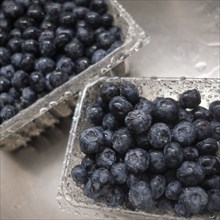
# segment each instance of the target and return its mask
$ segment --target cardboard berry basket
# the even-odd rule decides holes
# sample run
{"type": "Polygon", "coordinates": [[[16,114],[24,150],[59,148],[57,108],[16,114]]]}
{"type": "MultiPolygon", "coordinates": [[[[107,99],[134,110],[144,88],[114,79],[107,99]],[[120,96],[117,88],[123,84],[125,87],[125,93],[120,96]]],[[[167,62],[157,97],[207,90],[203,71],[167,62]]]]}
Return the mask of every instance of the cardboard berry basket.
{"type": "MultiPolygon", "coordinates": [[[[74,183],[71,176],[71,169],[81,163],[82,158],[85,156],[80,149],[79,142],[79,134],[85,129],[91,127],[86,115],[85,109],[94,102],[100,91],[100,88],[103,83],[110,82],[118,84],[125,82],[133,82],[138,88],[141,96],[145,97],[150,100],[153,100],[157,97],[170,97],[177,100],[179,94],[180,94],[184,91],[191,89],[198,89],[201,94],[202,101],[200,105],[206,108],[213,101],[219,99],[219,87],[220,79],[197,79],[175,78],[124,78],[114,77],[110,78],[104,77],[87,85],[85,89],[81,92],[76,107],[75,114],[74,114],[64,161],[61,179],[58,189],[57,199],[61,209],[79,216],[81,218],[102,219],[107,217],[119,219],[128,219],[128,217],[135,219],[186,219],[184,218],[179,218],[172,213],[162,213],[157,210],[153,210],[148,213],[140,211],[139,212],[128,210],[124,207],[116,208],[110,208],[102,203],[97,203],[83,195],[83,190],[74,183]]],[[[214,216],[205,215],[192,217],[192,219],[208,219],[214,216]]],[[[219,213],[217,217],[216,219],[220,219],[219,213]]]]}
{"type": "Polygon", "coordinates": [[[73,111],[77,96],[77,92],[83,88],[89,81],[97,79],[104,75],[118,74],[125,73],[125,59],[145,45],[149,43],[149,37],[146,36],[142,28],[137,25],[137,24],[124,8],[119,4],[117,0],[112,0],[108,1],[110,13],[114,16],[115,25],[121,28],[122,34],[123,45],[118,48],[103,59],[97,63],[91,66],[83,72],[72,78],[67,82],[60,86],[50,93],[37,101],[29,107],[23,110],[9,120],[0,125],[0,149],[9,150],[14,150],[22,146],[25,146],[29,140],[33,137],[39,136],[46,128],[58,123],[61,118],[69,116],[73,111]]]}

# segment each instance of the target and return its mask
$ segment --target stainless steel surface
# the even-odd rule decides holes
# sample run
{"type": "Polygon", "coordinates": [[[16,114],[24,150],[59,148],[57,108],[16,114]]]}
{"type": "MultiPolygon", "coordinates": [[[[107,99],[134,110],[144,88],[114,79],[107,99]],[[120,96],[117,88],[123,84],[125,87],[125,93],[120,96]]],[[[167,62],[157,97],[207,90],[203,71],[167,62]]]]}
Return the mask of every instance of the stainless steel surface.
{"type": "MultiPolygon", "coordinates": [[[[128,1],[120,1],[136,20],[151,36],[151,42],[149,46],[138,53],[130,59],[131,63],[131,72],[133,76],[168,76],[213,77],[217,78],[220,77],[219,65],[220,53],[219,19],[220,3],[218,0],[160,0],[144,1],[138,0],[128,1]]],[[[24,149],[13,153],[0,152],[0,219],[80,219],[80,213],[76,213],[76,216],[71,215],[67,215],[59,210],[56,199],[57,187],[59,183],[63,160],[71,121],[66,119],[62,124],[60,129],[54,129],[47,132],[45,136],[33,141],[33,147],[24,149]]]]}

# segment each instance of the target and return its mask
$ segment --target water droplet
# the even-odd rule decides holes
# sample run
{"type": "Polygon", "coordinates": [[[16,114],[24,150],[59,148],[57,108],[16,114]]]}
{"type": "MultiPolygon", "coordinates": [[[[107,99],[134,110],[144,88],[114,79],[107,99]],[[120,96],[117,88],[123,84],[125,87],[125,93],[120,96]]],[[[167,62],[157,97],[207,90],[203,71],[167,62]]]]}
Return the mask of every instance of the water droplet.
{"type": "Polygon", "coordinates": [[[57,102],[53,102],[53,101],[49,103],[49,107],[53,107],[57,105],[57,102]]]}
{"type": "Polygon", "coordinates": [[[40,113],[42,114],[48,111],[49,110],[45,107],[40,109],[40,113]]]}
{"type": "Polygon", "coordinates": [[[67,193],[65,196],[66,200],[70,202],[72,200],[72,196],[71,195],[67,193]]]}
{"type": "Polygon", "coordinates": [[[195,66],[195,67],[199,72],[203,72],[206,68],[207,66],[206,62],[198,62],[195,66]]]}

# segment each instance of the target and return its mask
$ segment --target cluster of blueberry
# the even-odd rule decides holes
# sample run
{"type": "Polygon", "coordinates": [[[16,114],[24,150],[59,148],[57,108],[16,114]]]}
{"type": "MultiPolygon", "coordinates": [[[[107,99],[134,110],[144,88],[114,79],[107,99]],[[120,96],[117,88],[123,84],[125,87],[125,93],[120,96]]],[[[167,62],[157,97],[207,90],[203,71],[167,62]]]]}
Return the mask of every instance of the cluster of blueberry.
{"type": "Polygon", "coordinates": [[[17,113],[65,82],[71,77],[83,71],[93,64],[99,61],[122,44],[121,37],[121,30],[117,27],[113,25],[113,17],[108,12],[107,0],[3,0],[0,4],[0,124],[4,121],[12,117],[17,113]]]}
{"type": "Polygon", "coordinates": [[[220,136],[220,101],[215,101],[210,104],[209,109],[200,106],[201,98],[199,91],[195,89],[186,91],[180,95],[178,102],[171,98],[158,97],[153,102],[139,96],[138,88],[132,83],[113,84],[108,82],[101,87],[100,95],[92,105],[87,108],[86,113],[94,127],[83,130],[79,139],[81,151],[86,154],[81,163],[72,169],[71,176],[78,186],[82,187],[86,196],[98,202],[104,202],[111,207],[123,206],[129,209],[148,211],[154,207],[168,211],[175,211],[177,215],[186,217],[196,214],[220,212],[220,157],[218,151],[220,136]]]}

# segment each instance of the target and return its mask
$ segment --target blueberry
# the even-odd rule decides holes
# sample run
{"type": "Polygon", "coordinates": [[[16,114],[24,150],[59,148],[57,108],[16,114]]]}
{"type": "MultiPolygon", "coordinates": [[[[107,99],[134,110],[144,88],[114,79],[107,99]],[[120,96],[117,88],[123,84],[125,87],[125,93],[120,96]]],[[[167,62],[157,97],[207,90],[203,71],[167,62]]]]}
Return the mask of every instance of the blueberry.
{"type": "Polygon", "coordinates": [[[33,90],[34,91],[38,93],[45,91],[46,89],[45,79],[42,73],[40,72],[32,72],[30,75],[30,85],[33,90]]]}
{"type": "Polygon", "coordinates": [[[106,32],[103,32],[97,35],[96,40],[98,47],[99,47],[103,49],[107,49],[111,46],[114,41],[114,39],[112,35],[111,36],[110,32],[104,31],[106,32]]]}
{"type": "Polygon", "coordinates": [[[207,190],[212,189],[216,189],[220,190],[220,176],[218,175],[209,175],[208,177],[207,175],[201,183],[201,186],[205,189],[207,190]]]}
{"type": "Polygon", "coordinates": [[[82,44],[78,41],[80,40],[74,39],[70,42],[70,43],[66,45],[64,49],[66,53],[71,59],[75,60],[83,56],[84,52],[84,48],[82,44]]]}
{"type": "Polygon", "coordinates": [[[32,71],[34,68],[35,62],[35,58],[33,54],[24,54],[22,58],[21,65],[22,70],[23,70],[28,73],[32,71]]]}
{"type": "Polygon", "coordinates": [[[22,90],[21,102],[23,107],[27,107],[31,105],[31,104],[35,102],[36,98],[36,94],[35,93],[30,87],[27,87],[22,90]]]}
{"type": "Polygon", "coordinates": [[[100,96],[98,96],[95,101],[95,103],[96,103],[101,106],[104,111],[104,112],[108,112],[108,103],[104,102],[100,96]]]}
{"type": "Polygon", "coordinates": [[[183,150],[184,154],[184,160],[189,161],[195,161],[193,162],[197,161],[198,157],[199,157],[199,153],[197,149],[194,147],[187,146],[189,147],[185,147],[183,150]]]}
{"type": "Polygon", "coordinates": [[[72,13],[70,12],[65,12],[61,14],[60,19],[60,24],[66,27],[70,27],[74,26],[76,20],[75,15],[72,11],[72,13]]]}
{"type": "Polygon", "coordinates": [[[98,27],[98,28],[94,30],[94,34],[96,37],[100,34],[107,31],[106,28],[105,29],[102,25],[101,27],[98,27]]]}
{"type": "Polygon", "coordinates": [[[90,155],[87,155],[82,159],[81,164],[87,171],[91,168],[92,165],[94,165],[95,161],[94,157],[90,155]]]}
{"type": "Polygon", "coordinates": [[[6,78],[2,76],[0,76],[0,91],[1,93],[4,92],[8,91],[10,87],[10,81],[6,78]]]}
{"type": "Polygon", "coordinates": [[[211,156],[203,156],[199,157],[199,163],[201,166],[206,175],[210,175],[214,174],[218,172],[216,165],[217,166],[216,162],[217,163],[215,156],[209,155],[211,156]]]}
{"type": "Polygon", "coordinates": [[[212,134],[213,138],[215,138],[218,142],[220,139],[220,122],[216,121],[211,121],[210,124],[212,128],[212,134]]]}
{"type": "Polygon", "coordinates": [[[167,213],[171,213],[169,212],[173,213],[174,207],[174,202],[172,200],[168,199],[164,196],[163,196],[157,200],[157,202],[156,206],[159,210],[164,212],[167,213]]]}
{"type": "Polygon", "coordinates": [[[82,57],[78,59],[75,61],[75,69],[74,67],[76,74],[77,72],[77,74],[82,72],[88,68],[90,64],[90,63],[89,59],[85,57],[82,57]]]}
{"type": "Polygon", "coordinates": [[[19,30],[23,31],[29,27],[31,27],[35,26],[36,23],[35,22],[33,18],[25,16],[24,16],[22,17],[21,17],[15,21],[14,26],[16,28],[21,29],[19,30]]]}
{"type": "Polygon", "coordinates": [[[164,157],[168,166],[168,167],[173,168],[178,168],[181,163],[182,163],[184,154],[182,148],[180,144],[175,142],[170,142],[172,143],[168,143],[164,148],[164,157]]]}
{"type": "Polygon", "coordinates": [[[88,175],[86,170],[82,165],[78,165],[74,167],[71,171],[71,175],[73,179],[76,183],[83,184],[85,184],[86,183],[88,179],[88,175]]]}
{"type": "Polygon", "coordinates": [[[15,71],[14,77],[13,75],[12,82],[11,80],[13,86],[19,90],[27,86],[29,82],[29,75],[25,72],[21,70],[16,72],[15,71]]]}
{"type": "Polygon", "coordinates": [[[135,84],[131,83],[126,82],[128,83],[123,83],[121,87],[121,95],[125,97],[128,101],[134,105],[138,103],[140,99],[139,94],[138,88],[137,88],[135,84]]]}
{"type": "Polygon", "coordinates": [[[112,187],[108,187],[106,191],[105,189],[104,199],[104,203],[105,202],[107,206],[112,207],[117,207],[123,204],[125,195],[124,194],[124,193],[121,188],[114,186],[112,187]]]}
{"type": "Polygon", "coordinates": [[[151,171],[155,173],[160,173],[164,172],[167,168],[167,166],[166,162],[164,158],[164,154],[162,152],[154,150],[150,150],[149,154],[150,158],[150,162],[149,167],[150,171],[151,171]]]}
{"type": "Polygon", "coordinates": [[[157,175],[153,177],[150,182],[151,189],[153,198],[156,199],[160,198],[164,193],[166,184],[166,180],[164,176],[161,175],[157,175]]]}
{"type": "Polygon", "coordinates": [[[24,11],[24,9],[23,5],[19,4],[17,4],[13,1],[3,1],[2,5],[2,9],[4,12],[5,16],[11,19],[16,19],[23,15],[24,11]]]}
{"type": "Polygon", "coordinates": [[[110,169],[111,167],[116,161],[117,160],[115,152],[111,149],[109,148],[105,148],[98,156],[97,154],[96,161],[96,162],[99,167],[103,167],[107,169],[110,169]]]}
{"type": "Polygon", "coordinates": [[[220,210],[220,190],[216,189],[212,189],[212,190],[207,191],[208,196],[208,200],[207,209],[209,212],[219,212],[220,210]]]}
{"type": "Polygon", "coordinates": [[[115,50],[123,45],[123,42],[120,40],[116,40],[118,41],[113,42],[111,46],[107,51],[109,53],[113,52],[115,50]]]}
{"type": "Polygon", "coordinates": [[[84,7],[75,7],[73,10],[74,13],[77,19],[84,19],[87,12],[88,12],[88,8],[84,7]]]}
{"type": "Polygon", "coordinates": [[[178,180],[174,180],[176,181],[171,181],[166,187],[165,191],[165,195],[168,199],[173,200],[178,200],[180,195],[181,194],[183,190],[182,185],[178,180]]]}
{"type": "Polygon", "coordinates": [[[183,93],[179,96],[179,102],[181,107],[184,108],[188,108],[193,109],[197,107],[201,102],[201,96],[198,90],[194,89],[192,90],[188,90],[183,93]]]}
{"type": "Polygon", "coordinates": [[[38,28],[34,27],[30,27],[26,29],[23,33],[23,38],[26,39],[31,39],[38,40],[39,37],[41,32],[38,28]]]}
{"type": "Polygon", "coordinates": [[[132,187],[134,186],[132,185],[134,185],[140,181],[140,179],[138,177],[131,173],[129,173],[127,177],[126,184],[129,189],[132,187]]]}
{"type": "Polygon", "coordinates": [[[159,149],[164,148],[165,145],[171,142],[171,132],[169,128],[166,124],[162,123],[155,123],[150,129],[148,135],[149,143],[155,148],[159,149]]]}
{"type": "Polygon", "coordinates": [[[62,10],[65,12],[74,12],[74,9],[77,8],[74,2],[64,2],[62,5],[62,10]]]}
{"type": "Polygon", "coordinates": [[[22,36],[21,30],[16,28],[15,28],[11,30],[9,34],[9,38],[11,39],[12,38],[21,38],[22,36]]]}
{"type": "Polygon", "coordinates": [[[5,46],[5,45],[7,42],[8,41],[7,36],[7,31],[6,33],[3,29],[2,30],[0,25],[0,27],[0,46],[5,46]]]}
{"type": "Polygon", "coordinates": [[[78,20],[76,24],[76,30],[80,28],[90,29],[92,27],[89,27],[87,23],[83,20],[78,20]]]}
{"type": "Polygon", "coordinates": [[[106,27],[111,27],[113,23],[113,16],[109,14],[103,14],[102,17],[102,25],[106,27]]]}
{"type": "Polygon", "coordinates": [[[13,87],[11,87],[9,91],[9,93],[13,98],[15,100],[19,99],[20,95],[19,91],[13,87]]]}
{"type": "Polygon", "coordinates": [[[21,65],[23,58],[23,53],[16,53],[12,55],[11,59],[11,63],[16,70],[20,70],[21,69],[21,65]]]}
{"type": "Polygon", "coordinates": [[[10,60],[10,54],[9,50],[5,49],[7,48],[1,47],[0,48],[0,65],[1,67],[6,65],[9,64],[10,60]]]}
{"type": "MultiPolygon", "coordinates": [[[[49,58],[43,57],[41,58],[37,60],[36,59],[35,65],[35,69],[40,72],[44,74],[45,74],[49,73],[53,71],[55,67],[55,64],[53,60],[49,58]]],[[[58,69],[59,71],[61,70],[59,69],[58,69]]]]}
{"type": "Polygon", "coordinates": [[[173,139],[176,143],[177,142],[183,146],[188,146],[192,144],[195,141],[196,137],[196,129],[192,123],[185,121],[183,121],[179,123],[173,128],[172,134],[173,132],[173,139]]]}
{"type": "Polygon", "coordinates": [[[27,15],[31,18],[32,18],[38,22],[42,21],[44,17],[44,15],[45,15],[43,10],[40,5],[34,4],[33,4],[28,8],[27,15]]]}
{"type": "Polygon", "coordinates": [[[85,55],[89,58],[91,58],[95,51],[98,50],[98,46],[95,44],[93,44],[93,45],[86,48],[86,50],[85,55]]]}
{"type": "Polygon", "coordinates": [[[175,208],[177,215],[188,217],[192,215],[193,214],[198,214],[203,213],[205,208],[206,208],[208,201],[208,196],[207,194],[202,188],[198,187],[190,187],[184,189],[182,194],[181,194],[177,204],[176,204],[175,208]]]}
{"type": "Polygon", "coordinates": [[[190,161],[184,161],[180,167],[178,168],[177,173],[177,177],[180,181],[182,183],[186,185],[192,186],[195,185],[199,184],[204,178],[205,177],[205,173],[202,166],[198,163],[190,161]]]}
{"type": "Polygon", "coordinates": [[[110,130],[106,130],[103,132],[105,139],[105,146],[110,147],[112,147],[112,140],[114,133],[114,132],[110,130]]]}
{"type": "Polygon", "coordinates": [[[97,13],[102,14],[106,13],[108,8],[107,2],[104,0],[92,0],[90,4],[90,9],[97,12],[97,13]]]}
{"type": "Polygon", "coordinates": [[[112,165],[111,169],[111,173],[114,179],[114,182],[117,184],[124,184],[126,182],[128,174],[126,167],[124,163],[116,163],[112,165]]]}
{"type": "Polygon", "coordinates": [[[78,39],[82,44],[83,42],[83,45],[87,46],[91,46],[94,42],[94,38],[93,31],[87,28],[79,27],[77,31],[77,34],[76,35],[78,39]]]}
{"type": "Polygon", "coordinates": [[[194,120],[195,120],[200,118],[205,119],[209,121],[212,121],[213,120],[213,116],[211,112],[207,109],[201,106],[196,107],[194,110],[193,108],[192,114],[193,112],[194,120]]]}
{"type": "Polygon", "coordinates": [[[181,121],[185,121],[192,122],[194,118],[193,114],[192,113],[192,112],[186,110],[181,108],[179,108],[179,113],[178,117],[179,123],[181,121]]]}
{"type": "Polygon", "coordinates": [[[0,112],[0,119],[3,121],[5,121],[11,118],[17,114],[15,113],[17,113],[15,108],[11,105],[7,105],[3,107],[0,112]]]}
{"type": "MultiPolygon", "coordinates": [[[[124,120],[124,119],[129,112],[133,110],[133,107],[130,102],[127,101],[126,98],[125,98],[121,96],[116,96],[112,98],[109,104],[109,108],[111,113],[119,120],[124,120]]],[[[102,98],[102,94],[101,92],[101,96],[102,98]]]]}
{"type": "Polygon", "coordinates": [[[93,28],[95,28],[99,27],[102,21],[100,16],[99,14],[95,12],[90,11],[88,12],[87,12],[85,16],[85,20],[88,25],[89,26],[93,28]]]}
{"type": "Polygon", "coordinates": [[[49,57],[53,57],[56,53],[56,47],[54,43],[55,42],[53,42],[49,40],[43,40],[45,41],[41,41],[39,45],[41,55],[44,56],[49,57]]]}
{"type": "Polygon", "coordinates": [[[214,116],[217,121],[220,121],[220,100],[218,100],[213,102],[209,105],[209,109],[210,111],[214,116]]]}
{"type": "Polygon", "coordinates": [[[114,36],[115,41],[116,40],[120,40],[121,36],[121,29],[118,27],[114,26],[110,28],[109,31],[112,36],[114,36]]]}
{"type": "Polygon", "coordinates": [[[105,142],[105,138],[103,132],[96,128],[89,128],[85,130],[80,134],[79,142],[80,140],[80,147],[82,151],[83,152],[87,154],[91,154],[98,153],[102,150],[102,146],[103,148],[105,142]]]}
{"type": "Polygon", "coordinates": [[[31,53],[35,55],[37,55],[39,51],[39,47],[38,42],[32,39],[29,39],[22,42],[22,51],[25,53],[31,53]]]}
{"type": "Polygon", "coordinates": [[[147,210],[152,208],[154,204],[154,202],[151,190],[149,184],[143,181],[139,181],[131,187],[128,194],[129,198],[129,200],[133,206],[135,208],[141,210],[147,210]]]}
{"type": "Polygon", "coordinates": [[[90,0],[74,0],[75,5],[80,6],[82,6],[87,7],[89,4],[90,0]]]}
{"type": "Polygon", "coordinates": [[[13,105],[14,100],[13,96],[9,93],[1,93],[0,96],[0,110],[3,106],[8,105],[13,105]]]}
{"type": "Polygon", "coordinates": [[[68,74],[69,75],[74,75],[74,65],[75,65],[73,61],[70,58],[66,57],[62,57],[58,60],[57,64],[56,69],[57,67],[57,70],[68,74]]]}
{"type": "Polygon", "coordinates": [[[150,101],[143,97],[140,97],[139,102],[135,105],[135,109],[137,110],[141,110],[147,113],[147,114],[151,114],[154,109],[154,107],[153,102],[150,101]]]}
{"type": "Polygon", "coordinates": [[[148,169],[149,165],[149,154],[143,149],[139,148],[135,148],[135,149],[130,150],[126,153],[124,162],[128,171],[129,171],[135,174],[139,173],[143,173],[144,172],[148,169]]]}
{"type": "Polygon", "coordinates": [[[40,43],[41,42],[46,40],[53,41],[55,39],[55,35],[54,31],[50,30],[45,30],[42,32],[41,33],[38,39],[40,43]]]}
{"type": "Polygon", "coordinates": [[[55,39],[54,43],[57,48],[62,50],[65,46],[67,44],[71,41],[72,38],[71,38],[69,34],[65,33],[63,33],[58,35],[57,35],[55,39]]]}
{"type": "Polygon", "coordinates": [[[90,121],[91,122],[96,125],[101,125],[103,117],[104,117],[104,113],[103,110],[100,105],[95,104],[90,106],[86,109],[86,114],[90,121]]]}
{"type": "Polygon", "coordinates": [[[162,122],[169,123],[177,120],[177,119],[179,115],[179,109],[178,105],[176,101],[170,98],[158,98],[156,99],[155,99],[153,103],[154,103],[154,116],[157,121],[162,122]]]}
{"type": "Polygon", "coordinates": [[[10,51],[14,53],[21,52],[21,46],[23,41],[21,40],[23,39],[17,38],[13,38],[9,40],[7,46],[7,47],[10,51]]]}
{"type": "Polygon", "coordinates": [[[69,28],[63,27],[58,27],[56,30],[56,34],[57,36],[63,34],[65,34],[70,35],[68,36],[72,39],[75,35],[75,34],[74,30],[69,28]]]}
{"type": "Polygon", "coordinates": [[[60,71],[53,71],[49,77],[49,82],[52,87],[53,88],[54,88],[58,87],[68,81],[69,77],[68,74],[64,73],[60,71]]]}
{"type": "Polygon", "coordinates": [[[120,127],[120,124],[116,118],[110,113],[109,113],[105,115],[102,121],[102,125],[105,129],[109,129],[114,131],[120,127]]]}
{"type": "Polygon", "coordinates": [[[59,3],[50,2],[46,4],[45,9],[45,10],[47,14],[51,20],[55,20],[57,21],[62,10],[62,5],[59,3]]]}
{"type": "Polygon", "coordinates": [[[104,58],[106,55],[107,57],[107,52],[106,51],[102,49],[97,49],[99,50],[96,50],[93,54],[91,58],[91,64],[94,64],[98,62],[104,58]]]}
{"type": "Polygon", "coordinates": [[[196,148],[198,149],[200,155],[215,155],[218,150],[218,145],[217,140],[216,140],[212,138],[208,138],[201,141],[196,144],[196,148]]]}
{"type": "Polygon", "coordinates": [[[11,79],[13,76],[15,72],[14,67],[12,65],[8,65],[6,66],[2,66],[4,67],[0,68],[0,76],[4,77],[8,79],[11,79]]]}
{"type": "Polygon", "coordinates": [[[146,150],[149,150],[151,147],[149,143],[148,137],[147,133],[143,133],[145,134],[137,135],[136,134],[135,138],[137,146],[146,150]]]}
{"type": "Polygon", "coordinates": [[[203,140],[212,136],[212,128],[210,124],[207,120],[203,119],[198,119],[194,121],[193,124],[195,128],[196,134],[196,140],[199,141],[203,140]]]}
{"type": "Polygon", "coordinates": [[[101,196],[101,192],[98,191],[100,190],[95,190],[92,184],[91,178],[90,180],[89,178],[87,182],[84,186],[83,189],[84,195],[88,197],[89,198],[96,200],[98,200],[101,196]]]}
{"type": "Polygon", "coordinates": [[[141,110],[135,110],[130,112],[129,112],[125,119],[125,123],[130,132],[134,133],[135,134],[142,134],[146,132],[150,129],[152,121],[152,117],[148,114],[145,112],[141,110]]]}
{"type": "Polygon", "coordinates": [[[122,128],[122,129],[117,130],[113,136],[112,140],[113,148],[117,153],[124,155],[128,150],[128,149],[132,147],[133,143],[133,138],[130,132],[126,129],[122,128]]]}

